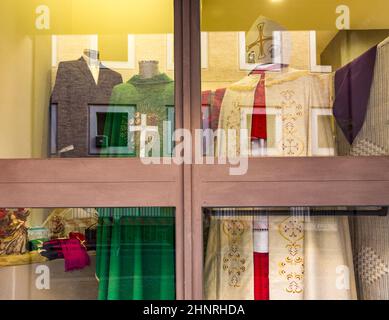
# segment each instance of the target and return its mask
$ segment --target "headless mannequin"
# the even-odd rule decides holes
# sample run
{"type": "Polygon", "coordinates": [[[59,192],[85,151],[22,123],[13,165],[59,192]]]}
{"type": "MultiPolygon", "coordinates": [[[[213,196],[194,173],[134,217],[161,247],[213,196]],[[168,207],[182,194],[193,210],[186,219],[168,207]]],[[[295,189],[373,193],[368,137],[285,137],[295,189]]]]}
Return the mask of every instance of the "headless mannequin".
{"type": "Polygon", "coordinates": [[[159,62],[157,61],[140,61],[139,64],[139,76],[143,79],[149,79],[160,74],[159,69],[159,62]]]}
{"type": "Polygon", "coordinates": [[[91,72],[96,84],[98,83],[100,68],[99,52],[98,51],[86,49],[83,53],[83,57],[87,64],[91,72]]]}

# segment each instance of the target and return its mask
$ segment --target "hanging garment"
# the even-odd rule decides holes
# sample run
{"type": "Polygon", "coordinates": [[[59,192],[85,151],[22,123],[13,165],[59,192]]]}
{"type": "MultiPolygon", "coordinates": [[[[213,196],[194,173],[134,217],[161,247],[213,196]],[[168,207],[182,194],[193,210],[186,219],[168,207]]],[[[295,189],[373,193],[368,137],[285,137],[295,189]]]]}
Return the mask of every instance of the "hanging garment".
{"type": "Polygon", "coordinates": [[[84,58],[78,60],[74,61],[60,62],[58,69],[55,84],[51,98],[51,103],[57,105],[57,151],[72,145],[74,146],[74,150],[63,153],[61,157],[85,157],[89,156],[89,125],[88,121],[89,117],[89,105],[108,105],[112,90],[115,86],[123,82],[120,74],[100,64],[99,78],[97,84],[84,58]]]}
{"type": "Polygon", "coordinates": [[[219,129],[223,130],[218,137],[216,154],[220,157],[229,157],[233,158],[240,155],[249,155],[250,150],[249,143],[251,136],[252,117],[255,95],[257,86],[261,78],[261,74],[255,74],[244,78],[240,81],[230,86],[226,91],[222,102],[219,120],[219,129]]]}
{"type": "Polygon", "coordinates": [[[96,275],[99,281],[99,292],[98,299],[103,300],[175,300],[175,222],[173,209],[167,208],[133,208],[131,209],[99,209],[99,219],[97,239],[97,258],[96,275]]]}
{"type": "Polygon", "coordinates": [[[0,256],[3,255],[25,254],[27,250],[28,236],[28,229],[26,226],[26,221],[31,212],[27,209],[10,209],[0,208],[0,256]]]}
{"type": "Polygon", "coordinates": [[[304,300],[356,300],[357,296],[349,226],[348,217],[324,216],[309,217],[305,217],[304,230],[304,300]]]}
{"type": "Polygon", "coordinates": [[[254,271],[253,267],[254,263],[253,258],[253,217],[239,214],[239,211],[231,210],[221,210],[216,212],[210,218],[210,223],[206,251],[204,269],[204,292],[206,300],[254,300],[254,271]]]}
{"type": "MultiPolygon", "coordinates": [[[[265,82],[265,87],[267,142],[267,156],[322,156],[335,155],[333,125],[331,119],[332,111],[331,106],[332,74],[314,74],[289,68],[284,68],[279,71],[266,71],[265,82]]],[[[240,150],[241,146],[247,147],[246,141],[250,140],[248,136],[241,137],[240,129],[247,129],[247,133],[251,133],[252,115],[255,91],[261,78],[261,74],[251,74],[227,89],[222,105],[218,127],[227,133],[219,139],[218,148],[219,155],[233,157],[237,154],[244,155],[250,154],[249,150],[240,150]],[[227,135],[228,130],[233,130],[237,138],[233,139],[227,135]]]]}
{"type": "Polygon", "coordinates": [[[269,242],[270,300],[353,300],[357,298],[349,228],[347,217],[328,217],[322,216],[310,217],[304,209],[298,209],[291,216],[270,216],[269,242]]]}
{"type": "Polygon", "coordinates": [[[304,232],[304,218],[299,216],[269,216],[269,266],[270,300],[303,300],[304,284],[304,248],[303,244],[304,232]]]}
{"type": "MultiPolygon", "coordinates": [[[[387,124],[388,121],[389,105],[388,74],[389,66],[389,38],[378,45],[376,63],[374,69],[374,75],[371,87],[365,120],[362,128],[352,144],[349,154],[353,156],[369,156],[380,155],[384,156],[389,154],[389,127],[387,124]]],[[[342,153],[342,155],[348,155],[348,153],[342,153]]],[[[360,81],[364,81],[362,78],[360,81]]]]}
{"type": "MultiPolygon", "coordinates": [[[[130,125],[140,128],[141,125],[149,127],[146,142],[145,158],[151,155],[146,151],[159,146],[159,153],[155,156],[171,156],[172,152],[172,135],[175,127],[174,106],[174,81],[165,74],[160,74],[148,79],[142,79],[139,75],[134,76],[126,83],[119,85],[114,88],[110,102],[111,107],[126,107],[131,106],[134,108],[133,117],[130,121],[130,125]],[[159,136],[159,143],[155,135],[151,134],[152,129],[156,129],[159,136]],[[146,115],[146,123],[142,123],[142,115],[146,115]],[[168,123],[164,132],[164,121],[168,123]]],[[[111,142],[117,145],[127,144],[127,134],[118,136],[117,132],[120,132],[122,125],[122,119],[120,114],[110,113],[106,116],[104,134],[118,140],[111,142]],[[123,143],[122,139],[126,139],[123,143]]],[[[134,156],[138,157],[141,155],[140,144],[140,132],[135,130],[130,140],[133,152],[123,156],[134,156]]],[[[108,154],[108,156],[115,156],[115,154],[108,154]]],[[[126,131],[129,125],[125,125],[126,131]]]]}
{"type": "MultiPolygon", "coordinates": [[[[389,300],[389,250],[388,246],[389,242],[389,217],[350,217],[354,259],[356,267],[356,274],[359,300],[389,300]]],[[[387,69],[389,71],[389,38],[377,45],[377,54],[373,80],[365,121],[361,130],[351,146],[350,150],[341,153],[341,155],[364,156],[385,156],[389,155],[389,128],[388,124],[389,114],[389,92],[388,87],[389,81],[387,69]]],[[[347,150],[345,147],[341,150],[347,150]]]]}
{"type": "Polygon", "coordinates": [[[333,112],[339,126],[349,143],[352,144],[354,140],[362,128],[365,120],[370,94],[373,79],[377,50],[377,46],[375,46],[350,63],[338,70],[335,75],[335,99],[333,108],[333,112]]]}

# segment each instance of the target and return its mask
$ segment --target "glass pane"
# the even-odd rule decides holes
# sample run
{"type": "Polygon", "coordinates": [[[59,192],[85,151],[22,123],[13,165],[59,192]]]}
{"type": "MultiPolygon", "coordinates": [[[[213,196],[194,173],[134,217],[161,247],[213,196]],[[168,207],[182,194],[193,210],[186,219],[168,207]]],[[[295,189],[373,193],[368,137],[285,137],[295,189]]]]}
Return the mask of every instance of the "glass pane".
{"type": "Polygon", "coordinates": [[[175,208],[100,208],[8,209],[2,208],[0,214],[0,300],[148,300],[175,300],[175,288],[175,208]]]}
{"type": "Polygon", "coordinates": [[[364,1],[306,0],[244,0],[240,1],[202,0],[202,56],[202,126],[205,131],[203,154],[225,157],[248,156],[252,157],[273,156],[338,156],[351,155],[358,156],[389,155],[388,127],[389,95],[387,82],[389,54],[389,23],[385,13],[389,8],[389,1],[381,0],[364,1]]]}
{"type": "Polygon", "coordinates": [[[204,299],[225,300],[389,300],[389,293],[387,289],[389,283],[389,240],[387,236],[389,229],[388,208],[377,207],[357,208],[324,208],[293,207],[289,208],[205,208],[203,217],[204,243],[204,299]]]}
{"type": "Polygon", "coordinates": [[[0,37],[2,41],[0,56],[2,71],[0,78],[3,100],[0,105],[0,158],[95,157],[140,157],[161,156],[170,157],[172,153],[172,134],[175,122],[174,77],[174,44],[173,40],[174,20],[173,0],[117,0],[113,6],[111,1],[87,0],[52,0],[44,2],[33,0],[2,0],[0,6],[0,37]]]}

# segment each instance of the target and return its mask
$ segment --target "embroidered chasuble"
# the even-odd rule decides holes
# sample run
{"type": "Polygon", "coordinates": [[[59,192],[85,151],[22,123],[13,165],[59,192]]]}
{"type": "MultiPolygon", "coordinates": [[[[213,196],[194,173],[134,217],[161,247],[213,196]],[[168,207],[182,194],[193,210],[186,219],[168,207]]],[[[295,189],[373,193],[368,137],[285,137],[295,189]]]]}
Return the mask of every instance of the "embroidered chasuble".
{"type": "MultiPolygon", "coordinates": [[[[306,71],[285,68],[280,71],[265,71],[265,90],[267,141],[267,156],[326,156],[335,154],[334,142],[333,125],[330,117],[332,113],[331,105],[332,74],[312,74],[306,71]]],[[[255,96],[258,84],[262,78],[262,74],[252,74],[227,88],[222,104],[219,121],[219,128],[224,130],[225,134],[219,136],[217,152],[220,157],[234,157],[238,155],[250,155],[250,150],[248,141],[250,141],[252,129],[252,115],[254,107],[255,96]],[[241,128],[247,130],[241,132],[241,128]]]]}
{"type": "Polygon", "coordinates": [[[210,300],[254,300],[254,295],[253,244],[253,216],[236,215],[237,211],[221,211],[217,214],[211,216],[205,260],[204,273],[204,278],[205,284],[204,291],[205,299],[210,300]]]}
{"type": "Polygon", "coordinates": [[[288,216],[270,216],[269,239],[270,300],[352,300],[357,299],[349,227],[347,217],[303,216],[304,211],[302,208],[299,213],[288,216]]]}
{"type": "MultiPolygon", "coordinates": [[[[389,217],[355,217],[350,219],[351,223],[351,233],[353,244],[353,253],[356,266],[356,274],[359,300],[389,300],[389,250],[388,246],[389,240],[389,217]]],[[[369,95],[369,99],[365,121],[361,130],[351,146],[345,145],[340,146],[341,155],[364,156],[389,156],[389,127],[387,123],[389,112],[389,92],[388,88],[389,78],[387,70],[389,70],[389,38],[377,45],[377,53],[372,86],[369,95]]],[[[353,106],[344,106],[350,108],[353,106]]]]}

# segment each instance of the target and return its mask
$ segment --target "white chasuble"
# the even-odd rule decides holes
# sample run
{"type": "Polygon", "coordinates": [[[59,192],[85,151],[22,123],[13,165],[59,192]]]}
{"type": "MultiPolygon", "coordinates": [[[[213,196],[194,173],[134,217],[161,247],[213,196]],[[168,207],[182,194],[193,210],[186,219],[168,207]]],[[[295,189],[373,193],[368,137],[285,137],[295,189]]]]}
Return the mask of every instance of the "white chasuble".
{"type": "Polygon", "coordinates": [[[253,300],[254,298],[253,243],[253,216],[211,216],[204,270],[204,277],[205,285],[204,289],[205,299],[210,300],[253,300]]]}
{"type": "Polygon", "coordinates": [[[269,290],[270,300],[303,300],[304,284],[304,218],[297,216],[269,216],[269,290]]]}
{"type": "Polygon", "coordinates": [[[357,298],[350,234],[348,217],[323,216],[319,217],[307,217],[305,223],[304,246],[304,300],[356,300],[357,298]]]}
{"type": "MultiPolygon", "coordinates": [[[[351,244],[347,219],[340,217],[331,218],[318,216],[307,221],[301,214],[281,217],[269,216],[270,225],[269,242],[270,300],[329,299],[355,299],[355,288],[353,264],[351,257],[351,244]],[[319,225],[327,225],[337,231],[328,232],[313,227],[319,225]],[[310,223],[313,219],[314,224],[310,223]]],[[[311,74],[307,72],[293,70],[287,73],[266,73],[266,104],[268,129],[267,154],[273,156],[297,157],[302,156],[335,156],[334,127],[332,116],[332,74],[311,74]]]]}

